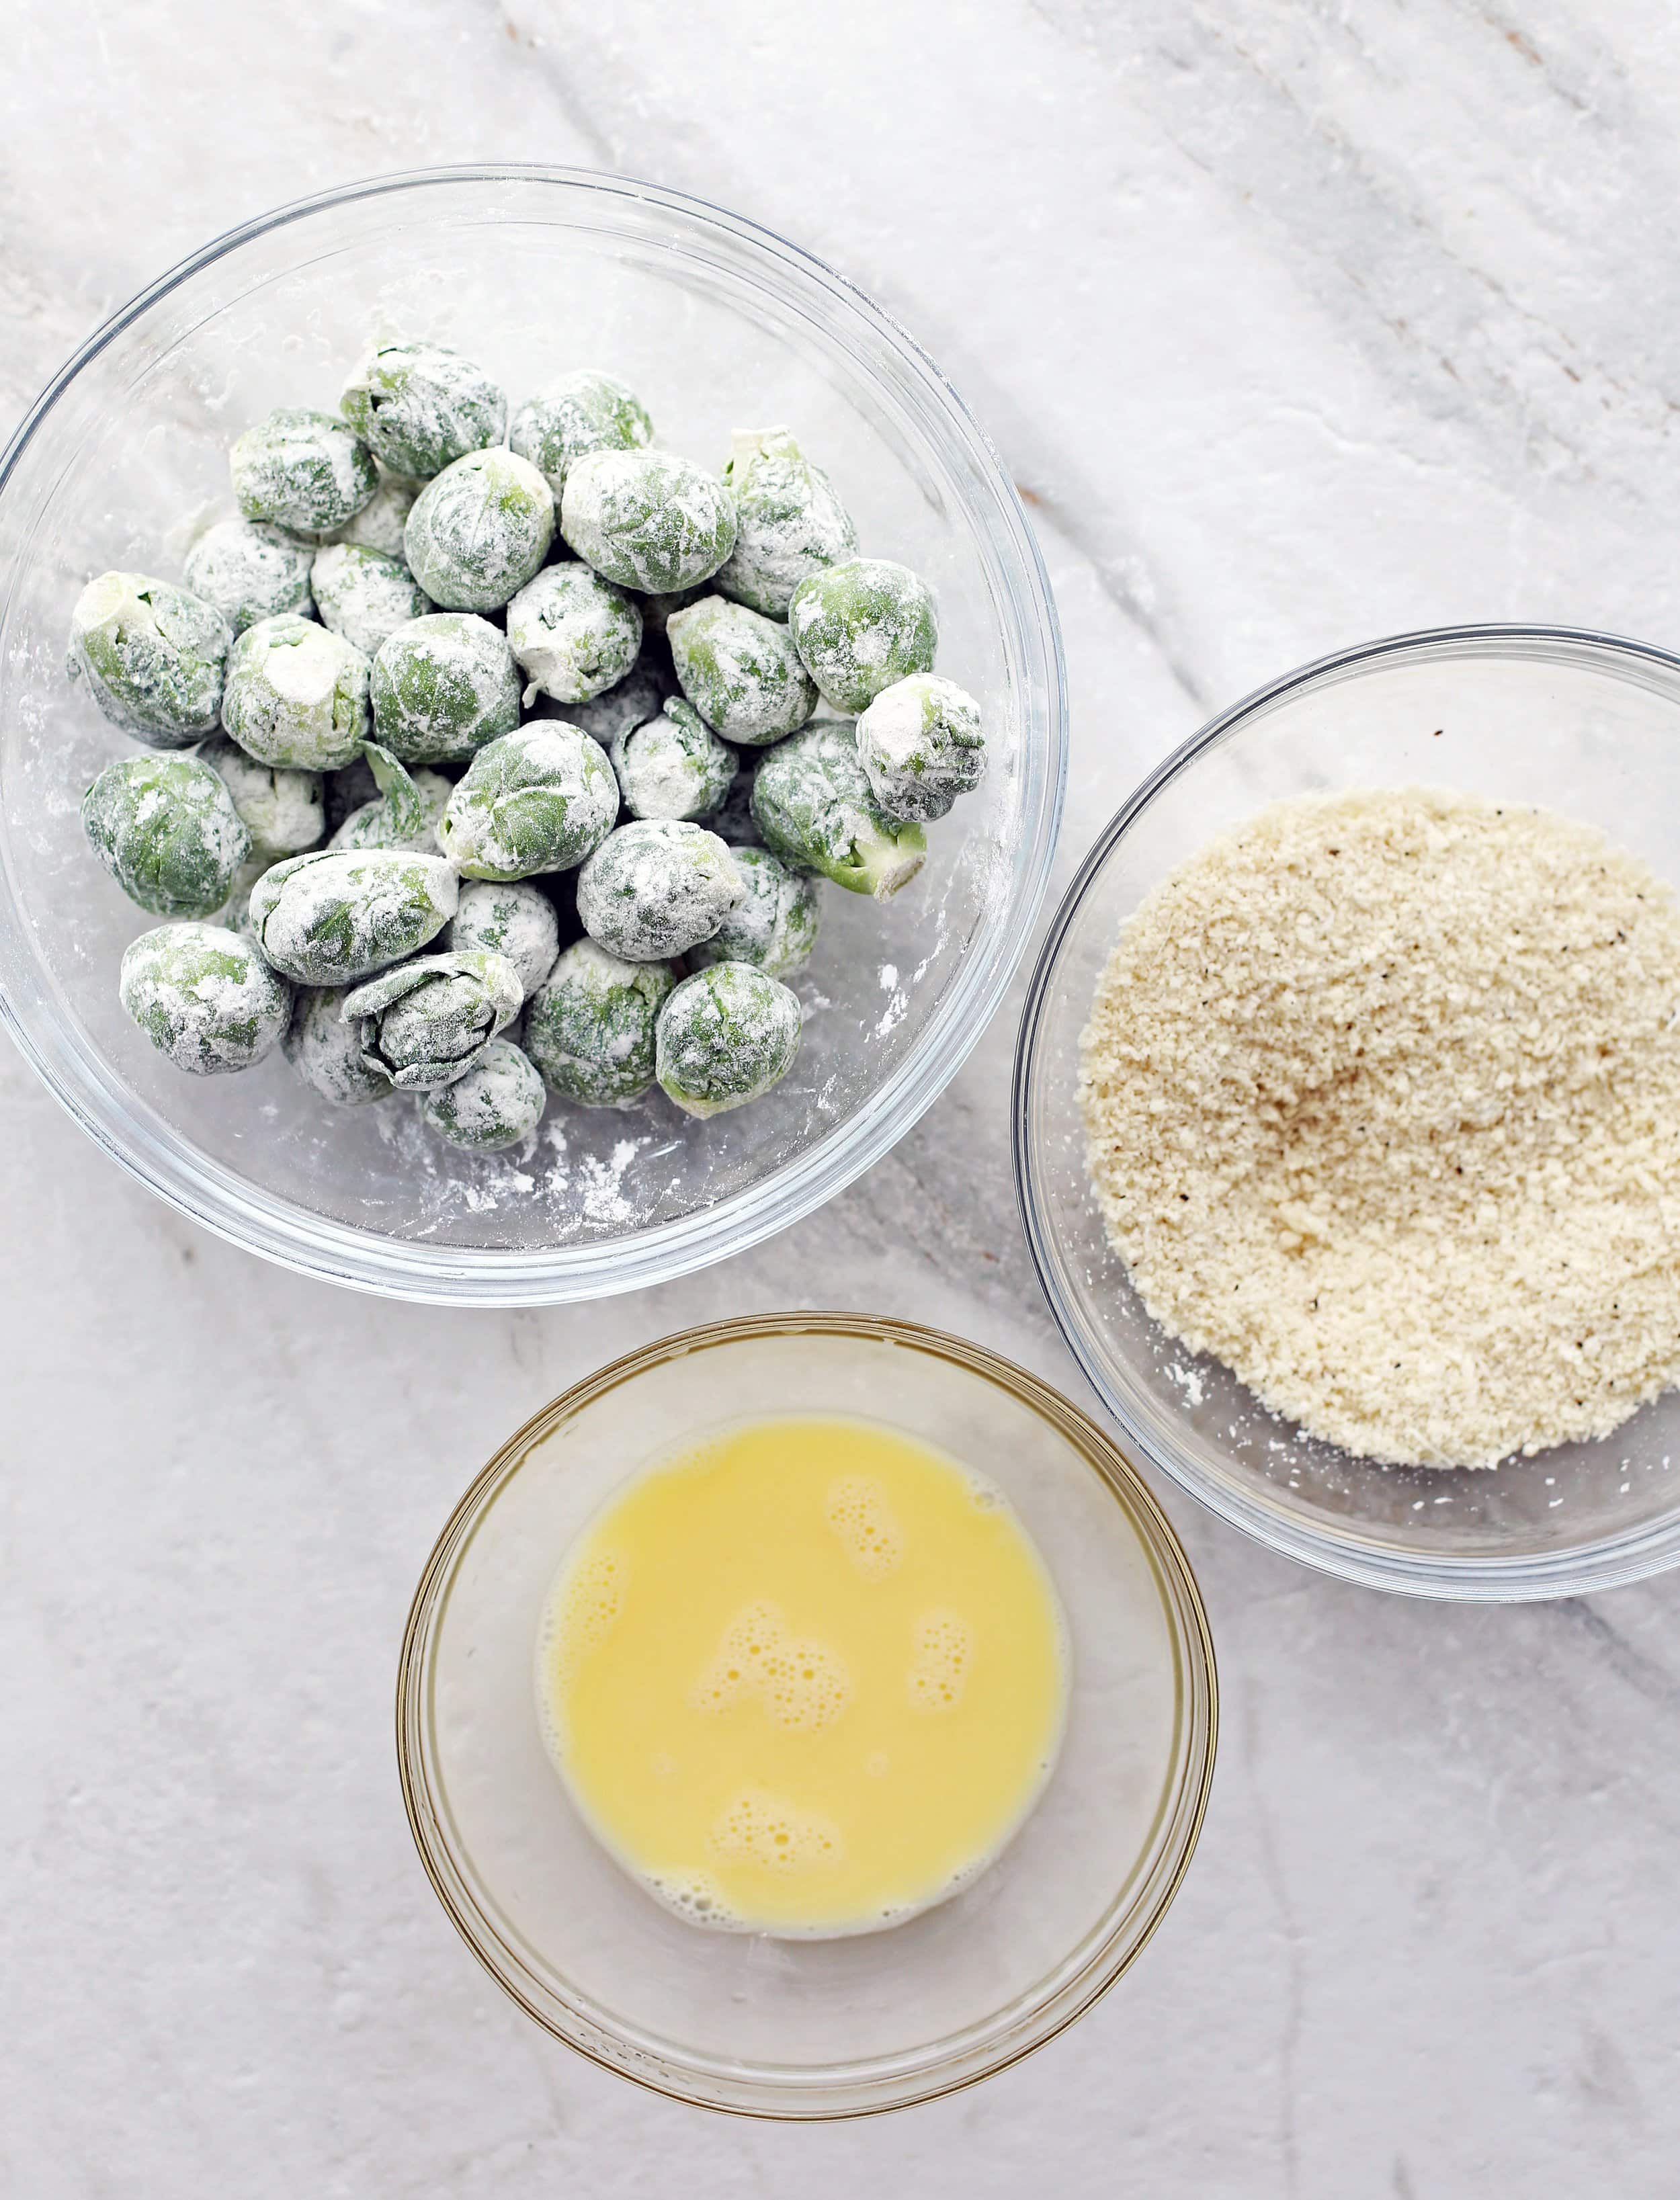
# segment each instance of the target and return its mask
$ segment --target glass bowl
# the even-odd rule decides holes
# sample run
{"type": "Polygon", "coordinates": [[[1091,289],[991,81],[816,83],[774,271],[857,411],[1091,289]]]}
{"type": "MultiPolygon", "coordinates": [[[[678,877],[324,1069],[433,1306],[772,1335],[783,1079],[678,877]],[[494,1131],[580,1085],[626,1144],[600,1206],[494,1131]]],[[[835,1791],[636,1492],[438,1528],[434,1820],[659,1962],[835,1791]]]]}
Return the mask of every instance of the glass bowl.
{"type": "Polygon", "coordinates": [[[1057,911],[1033,980],[1017,1047],[1012,1116],[1017,1191],[1031,1251],[1056,1319],[1092,1383],[1136,1450],[1226,1518],[1273,1548],[1352,1581],[1434,1598],[1498,1600],[1577,1594],[1661,1570],[1680,1559],[1680,1394],[1667,1393],[1600,1442],[1571,1445],[1491,1472],[1387,1467],[1300,1436],[1215,1361],[1191,1355],[1145,1315],[1108,1239],[1089,1185],[1077,1088],[1079,1039],[1119,927],[1162,877],[1210,837],[1275,800],[1318,791],[1425,783],[1542,805],[1597,826],[1680,889],[1680,658],[1648,646],[1585,631],[1501,624],[1403,635],[1323,659],[1259,691],[1204,727],[1138,789],[1097,841],[1057,911]]]}
{"type": "Polygon", "coordinates": [[[228,235],[161,280],[106,325],[40,398],[0,465],[0,1008],[24,1054],[91,1137],[143,1182],[208,1227],[268,1258],[348,1284],[413,1298],[530,1305],[641,1287],[740,1250],[814,1208],[881,1156],[945,1087],[998,1005],[1043,897],[1065,775],[1065,711],[1057,624],[1040,558],[1007,474],[950,385],[905,333],[831,270],[752,223],[674,193],[608,177],[552,169],[462,168],[371,181],[294,206],[228,235]],[[458,344],[495,370],[516,398],[570,365],[601,364],[639,389],[665,442],[719,465],[735,425],[792,422],[849,500],[865,548],[902,559],[934,583],[942,608],[941,666],[980,697],[992,728],[992,771],[957,816],[934,830],[922,875],[886,907],[826,888],[823,944],[799,986],[809,1013],[799,1062],[765,1102],[700,1125],[657,1097],[629,1111],[550,1109],[534,1143],[504,1156],[463,1156],[432,1140],[407,1103],[336,1110],[297,1082],[278,1053],[244,1075],[199,1080],[174,1072],[119,1009],[115,977],[123,945],[152,922],[101,872],[83,840],[77,805],[103,763],[137,750],[63,672],[69,609],[85,579],[108,566],[175,576],[195,523],[231,508],[225,451],[233,435],[278,403],[334,407],[348,368],[369,336],[407,331],[458,344]]]}
{"type": "Polygon", "coordinates": [[[1212,1647],[1199,1592],[1172,1528],[1112,1441],[1036,1378],[972,1344],[910,1325],[848,1314],[788,1314],[694,1328],[610,1365],[549,1405],[503,1445],[462,1499],[425,1567],[410,1615],[398,1680],[397,1752],[410,1824],[436,1891],[470,1948],[515,2000],[550,2032],[610,2069],[695,2105],[798,2121],[858,2115],[926,2100],[982,2078],[1044,2043],[1088,2007],[1129,1964],[1157,1926],[1190,1862],[1211,1779],[1218,1714],[1212,1647]],[[744,1419],[781,1413],[878,1417],[968,1461],[1003,1489],[1039,1547],[1058,1590],[1070,1632],[1071,1683],[1067,1730],[1057,1766],[1037,1808],[996,1864],[963,1893],[896,1928],[840,1940],[794,1941],[707,1932],[682,1921],[622,1872],[575,1815],[540,1732],[532,1677],[534,1647],[550,1584],[566,1548],[613,1488],[679,1444],[744,1419]]]}

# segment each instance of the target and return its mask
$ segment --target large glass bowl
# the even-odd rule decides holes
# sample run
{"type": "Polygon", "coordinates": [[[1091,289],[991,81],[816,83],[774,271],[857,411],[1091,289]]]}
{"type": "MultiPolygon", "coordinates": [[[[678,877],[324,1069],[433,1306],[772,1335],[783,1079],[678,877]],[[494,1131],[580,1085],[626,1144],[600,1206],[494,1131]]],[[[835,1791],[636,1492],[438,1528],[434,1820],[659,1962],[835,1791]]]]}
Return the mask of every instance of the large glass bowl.
{"type": "Polygon", "coordinates": [[[208,1226],[271,1259],[348,1284],[418,1298],[497,1303],[548,1302],[640,1286],[740,1250],[817,1206],[887,1151],[945,1086],[994,1011],[1031,928],[1048,872],[1066,768],[1064,705],[1057,621],[1042,565],[1010,480],[957,396],[912,340],[854,289],[809,256],[743,219],[657,188],[574,171],[484,168],[385,178],[306,201],[228,235],[160,281],[105,326],[41,397],[0,463],[0,1006],[25,1055],[92,1138],[145,1183],[208,1226]],[[825,889],[823,944],[799,987],[810,1010],[799,1063],[769,1099],[702,1126],[656,1098],[626,1114],[552,1107],[531,1150],[469,1158],[431,1140],[408,1103],[336,1110],[299,1084],[277,1054],[245,1075],[200,1080],[175,1073],[119,1009],[115,981],[122,946],[151,922],[102,874],[83,841],[77,804],[102,764],[135,748],[62,670],[69,609],[86,578],[110,566],[175,576],[195,520],[228,510],[227,444],[278,403],[334,407],[348,368],[371,335],[424,333],[483,359],[517,398],[573,365],[602,365],[642,393],[663,442],[719,466],[735,426],[792,423],[849,501],[865,549],[903,560],[934,582],[942,607],[941,667],[980,696],[992,730],[992,771],[957,815],[933,831],[925,872],[887,907],[825,889]]]}
{"type": "Polygon", "coordinates": [[[1402,635],[1326,658],[1263,688],[1206,726],[1145,781],[1099,837],[1056,915],[1033,980],[1016,1059],[1014,1137],[1018,1194],[1031,1251],[1057,1322],[1098,1392],[1138,1452],[1233,1524],[1273,1548],[1349,1580],[1431,1597],[1492,1600],[1569,1595],[1641,1577],[1680,1560],[1680,1394],[1664,1395],[1601,1442],[1570,1445],[1490,1472],[1387,1467],[1310,1440],[1270,1413],[1218,1362],[1189,1355],[1143,1313],[1091,1191],[1077,1087],[1079,1039],[1119,927],[1162,876],[1205,841],[1271,801],[1319,791],[1425,783],[1542,805],[1598,827],[1680,889],[1680,657],[1589,631],[1489,625],[1402,635]]]}
{"type": "Polygon", "coordinates": [[[487,1969],[537,2022],[608,2068],[694,2104],[787,2120],[842,2117],[903,2106],[980,2080],[1051,2039],[1115,1981],[1154,1932],[1186,1870],[1205,1809],[1216,1741],[1217,1691],[1208,1624],[1188,1562],[1149,1489],[1109,1439],[1040,1381],[976,1346],[910,1325],[848,1314],[790,1314],[695,1328],[606,1366],[547,1407],[504,1444],[463,1497],[426,1565],[410,1615],[398,1682],[397,1746],[405,1800],[422,1859],[448,1916],[487,1969]],[[1036,1809],[996,1863],[960,1894],[894,1928],[841,1939],[800,1941],[705,1932],[682,1920],[634,1882],[588,1831],[557,1776],[540,1727],[533,1678],[534,1649],[552,1579],[567,1548],[614,1488],[682,1444],[746,1418],[817,1413],[875,1419],[929,1442],[982,1472],[1004,1492],[1045,1559],[1068,1624],[1071,1677],[1067,1729],[1055,1771],[1036,1809]]]}

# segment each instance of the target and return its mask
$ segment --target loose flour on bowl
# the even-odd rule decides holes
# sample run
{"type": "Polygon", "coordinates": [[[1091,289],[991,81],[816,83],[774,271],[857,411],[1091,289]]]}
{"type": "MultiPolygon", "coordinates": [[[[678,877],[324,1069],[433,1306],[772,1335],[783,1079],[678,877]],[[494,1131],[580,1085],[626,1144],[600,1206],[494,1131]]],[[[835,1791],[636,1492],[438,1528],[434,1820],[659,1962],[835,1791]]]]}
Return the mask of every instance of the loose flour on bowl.
{"type": "Polygon", "coordinates": [[[1415,787],[1301,799],[1273,805],[1185,862],[1150,894],[1122,928],[1081,1040],[1081,1094],[1092,1176],[1109,1233],[1151,1317],[1193,1350],[1213,1355],[1307,1433],[1380,1461],[1474,1466],[1607,1433],[1680,1376],[1680,920],[1668,887],[1597,832],[1542,810],[1415,787]]]}

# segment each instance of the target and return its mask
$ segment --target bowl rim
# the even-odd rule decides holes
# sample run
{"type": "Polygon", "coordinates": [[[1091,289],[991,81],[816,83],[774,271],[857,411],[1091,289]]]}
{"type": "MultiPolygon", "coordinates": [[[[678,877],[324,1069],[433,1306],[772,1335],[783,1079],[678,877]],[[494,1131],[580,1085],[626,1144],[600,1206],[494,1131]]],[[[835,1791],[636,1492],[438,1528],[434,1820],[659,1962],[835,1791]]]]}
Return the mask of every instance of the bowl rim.
{"type": "MultiPolygon", "coordinates": [[[[850,1312],[802,1310],[738,1317],[690,1326],[623,1355],[565,1389],[502,1442],[457,1501],[422,1570],[408,1612],[397,1668],[395,1708],[397,1770],[410,1831],[433,1893],[471,1954],[513,2002],[547,2033],[604,2069],[686,2105],[774,2122],[849,2121],[909,2108],[959,2092],[1014,2064],[1050,2042],[1084,2014],[1129,1969],[1157,1931],[1188,1872],[1205,1818],[1217,1752],[1220,1695],[1212,1633],[1198,1580],[1168,1517],[1125,1451],[1089,1416],[1033,1372],[974,1342],[911,1320],[850,1312]],[[698,1352],[751,1341],[813,1336],[864,1338],[928,1354],[998,1385],[1055,1428],[1127,1515],[1148,1559],[1167,1615],[1180,1681],[1178,1771],[1156,1812],[1153,1860],[1147,1845],[1132,1869],[1145,1865],[1135,1912],[1113,1926],[1070,1976],[1064,1959],[1035,1990],[1036,2028],[1017,2003],[1002,2013],[1010,2028],[989,2051],[973,2045],[971,2026],[928,2048],[779,2074],[772,2064],[690,2061],[712,2084],[711,2097],[663,2076],[669,2062],[619,2037],[617,2052],[565,2031],[512,1974],[518,1960],[480,1915],[442,1831],[443,1815],[427,1772],[430,1678],[443,1588],[489,1507],[541,1440],[577,1412],[653,1368],[698,1352]]],[[[596,2013],[565,2004],[582,2030],[599,2042],[606,2028],[596,2013]]]]}
{"type": "Polygon", "coordinates": [[[1096,879],[1132,827],[1161,792],[1244,723],[1296,691],[1393,659],[1425,652],[1496,655],[1504,650],[1539,661],[1553,651],[1601,652],[1607,660],[1648,665],[1680,686],[1680,653],[1598,629],[1544,623],[1483,622],[1406,631],[1327,653],[1254,689],[1201,726],[1141,781],[1097,837],[1056,909],[1035,962],[1017,1034],[1010,1097],[1011,1145],[1017,1208],[1034,1271],[1058,1330],[1106,1410],[1141,1456],[1221,1518],[1261,1544],[1335,1577],[1367,1587],[1430,1600],[1485,1603],[1529,1601],[1579,1595],[1639,1580],[1680,1563],[1680,1504],[1665,1519],[1542,1555],[1415,1557],[1379,1538],[1317,1529],[1203,1472],[1192,1460],[1156,1441],[1131,1411],[1110,1376],[1109,1357],[1061,1285],[1046,1199],[1037,1171],[1030,1127],[1042,1070],[1045,1020],[1062,951],[1096,879]]]}
{"type": "MultiPolygon", "coordinates": [[[[120,1113],[124,1085],[95,1050],[99,1075],[84,1092],[34,1039],[25,1015],[0,985],[0,1021],[30,1067],[84,1132],[133,1178],[214,1234],[282,1267],[373,1294],[447,1305],[535,1306],[612,1296],[694,1271],[752,1248],[826,1203],[892,1150],[951,1082],[997,1013],[1032,936],[1045,899],[1064,807],[1068,759],[1067,677],[1060,624],[1043,556],[1010,471],[947,377],[904,326],[847,278],[767,226],[694,195],[609,172],[545,163],[472,161],[369,176],[296,200],[237,225],[179,260],[109,316],[47,383],[0,453],[0,498],[32,438],[73,382],[124,330],[201,271],[266,234],[339,207],[439,187],[523,183],[652,207],[781,266],[793,279],[816,284],[880,336],[916,383],[931,394],[983,488],[996,556],[1017,588],[1021,630],[1034,648],[1027,691],[1042,693],[1043,750],[1023,752],[1024,840],[1034,850],[1018,904],[994,920],[983,971],[971,949],[957,965],[939,1025],[840,1126],[728,1199],[623,1237],[543,1249],[439,1246],[425,1239],[390,1238],[314,1215],[249,1183],[236,1169],[120,1113]]],[[[0,568],[0,609],[9,573],[0,568]]]]}

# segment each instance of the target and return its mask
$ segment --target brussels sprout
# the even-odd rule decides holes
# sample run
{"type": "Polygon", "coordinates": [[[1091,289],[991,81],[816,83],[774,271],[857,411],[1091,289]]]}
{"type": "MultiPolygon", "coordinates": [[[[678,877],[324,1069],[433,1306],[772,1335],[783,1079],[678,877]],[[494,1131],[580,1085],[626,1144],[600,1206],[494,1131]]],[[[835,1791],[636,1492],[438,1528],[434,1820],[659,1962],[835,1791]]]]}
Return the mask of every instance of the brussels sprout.
{"type": "Polygon", "coordinates": [[[319,772],[272,768],[258,763],[224,734],[217,734],[199,747],[196,757],[220,776],[250,836],[252,852],[267,860],[312,848],[322,839],[325,828],[323,777],[319,772]]]}
{"type": "Polygon", "coordinates": [[[372,454],[343,418],[320,411],[280,407],[236,440],[229,454],[232,486],[241,512],[249,520],[269,523],[301,533],[322,535],[340,528],[372,500],[379,483],[372,454]]]}
{"type": "Polygon", "coordinates": [[[524,699],[528,707],[540,693],[565,705],[584,701],[625,678],[635,664],[641,638],[641,615],[631,599],[578,561],[567,560],[544,568],[514,596],[507,606],[507,640],[515,658],[529,676],[524,699]]]}
{"type": "Polygon", "coordinates": [[[455,915],[442,937],[442,945],[449,951],[486,950],[505,956],[517,968],[527,998],[541,985],[554,964],[559,946],[559,918],[553,904],[540,888],[524,882],[468,881],[460,890],[455,915]]]}
{"type": "Polygon", "coordinates": [[[586,733],[604,747],[610,747],[616,738],[658,717],[672,687],[645,652],[633,670],[613,687],[594,698],[542,713],[562,717],[586,733]]]}
{"type": "Polygon", "coordinates": [[[858,756],[856,739],[850,725],[822,720],[765,753],[756,775],[752,801],[752,816],[764,844],[793,869],[814,871],[851,891],[887,899],[915,875],[925,858],[925,839],[919,826],[889,816],[877,803],[858,756]]]}
{"type": "Polygon", "coordinates": [[[710,816],[725,800],[739,765],[735,752],[712,733],[695,710],[679,699],[671,699],[659,715],[614,740],[609,752],[627,810],[640,819],[703,819],[710,816]]]}
{"type": "Polygon", "coordinates": [[[287,614],[257,622],[233,643],[221,713],[224,728],[247,754],[270,766],[318,770],[340,768],[353,758],[367,733],[369,662],[347,642],[313,621],[287,614]]]}
{"type": "Polygon", "coordinates": [[[419,768],[412,776],[398,759],[377,742],[366,742],[363,748],[378,791],[377,798],[348,812],[334,833],[329,845],[335,849],[383,848],[436,853],[439,850],[435,829],[453,791],[452,783],[439,774],[419,768]]]}
{"type": "Polygon", "coordinates": [[[358,364],[340,399],[342,413],[379,461],[400,475],[430,478],[467,453],[501,442],[506,423],[507,402],[500,388],[477,365],[452,350],[428,342],[395,342],[374,345],[358,364]]]}
{"type": "Polygon", "coordinates": [[[152,914],[172,917],[207,917],[226,903],[238,867],[250,855],[250,836],[220,776],[194,757],[147,754],[108,764],[86,791],[80,812],[89,840],[102,864],[132,899],[152,914]]]}
{"type": "Polygon", "coordinates": [[[438,828],[438,843],[466,877],[503,881],[573,868],[591,854],[611,832],[618,810],[618,788],[607,758],[597,744],[564,721],[538,720],[500,738],[479,751],[453,793],[438,828]]]}
{"type": "Polygon", "coordinates": [[[790,430],[781,427],[759,431],[737,431],[722,477],[735,500],[739,523],[735,547],[714,580],[717,592],[776,620],[786,620],[793,590],[813,573],[852,558],[857,548],[857,530],[824,471],[805,459],[790,430]]]}
{"type": "Polygon", "coordinates": [[[316,552],[311,570],[311,585],[321,623],[371,659],[390,635],[404,625],[431,612],[435,607],[399,557],[359,545],[332,543],[316,552]]]}
{"type": "Polygon", "coordinates": [[[764,746],[789,734],[806,722],[817,702],[817,691],[794,649],[787,628],[738,603],[712,594],[670,616],[666,629],[677,680],[688,700],[711,726],[729,740],[749,746],[764,746]]]}
{"type": "Polygon", "coordinates": [[[480,612],[503,606],[535,575],[544,561],[554,534],[554,504],[547,485],[536,468],[504,448],[475,450],[450,465],[431,480],[419,495],[407,519],[404,540],[407,561],[419,583],[436,602],[449,610],[480,612]]]}
{"type": "Polygon", "coordinates": [[[347,1022],[340,1012],[351,988],[299,988],[290,1025],[281,1042],[285,1057],[299,1077],[321,1096],[337,1105],[358,1105],[389,1097],[395,1088],[389,1074],[381,1066],[365,1061],[360,1046],[360,1024],[347,1022]]]}
{"type": "Polygon", "coordinates": [[[732,857],[746,888],[744,898],[726,916],[716,933],[688,951],[691,963],[700,968],[724,962],[748,963],[772,978],[785,978],[805,965],[816,946],[820,921],[819,892],[813,879],[792,873],[774,854],[763,847],[744,846],[735,848],[732,857]]]}
{"type": "Polygon", "coordinates": [[[723,562],[734,547],[736,529],[733,501],[718,480],[692,462],[669,453],[642,450],[598,450],[575,459],[566,475],[560,513],[560,532],[573,551],[614,583],[648,593],[672,593],[706,578],[723,562]]]}
{"type": "Polygon", "coordinates": [[[286,612],[308,617],[313,611],[310,586],[313,547],[278,527],[239,518],[225,520],[209,528],[194,542],[183,564],[183,579],[188,589],[220,612],[236,635],[258,620],[286,612]]]}
{"type": "Polygon", "coordinates": [[[574,460],[592,450],[642,448],[652,441],[653,424],[643,406],[624,385],[597,371],[582,370],[566,374],[522,405],[514,416],[509,437],[512,449],[541,471],[557,502],[562,497],[568,470],[574,460]]]}
{"type": "Polygon", "coordinates": [[[430,614],[398,629],[382,645],[374,660],[371,680],[371,699],[376,733],[381,744],[410,765],[464,759],[519,723],[520,682],[505,635],[476,615],[430,614]]]}
{"type": "Polygon", "coordinates": [[[340,1008],[344,1021],[358,1025],[361,1056],[369,1069],[385,1072],[399,1089],[430,1091],[465,1074],[480,1058],[488,1043],[518,1015],[524,998],[517,969],[507,959],[491,951],[471,951],[417,957],[350,991],[340,1008]]]}
{"type": "Polygon", "coordinates": [[[301,983],[319,986],[351,984],[411,955],[436,936],[454,913],[459,892],[455,872],[442,857],[383,850],[360,851],[325,849],[286,859],[266,872],[251,892],[250,918],[258,945],[273,967],[301,983]]]}
{"type": "Polygon", "coordinates": [[[161,750],[190,746],[214,727],[220,707],[231,632],[219,610],[184,590],[139,575],[109,571],[87,583],[73,609],[67,664],[69,678],[86,677],[96,703],[107,717],[149,746],[161,750]]]}
{"type": "Polygon", "coordinates": [[[588,1106],[624,1106],[649,1089],[654,1079],[654,1027],[657,1012],[676,983],[675,972],[664,962],[626,962],[586,939],[565,950],[528,1006],[524,1046],[547,1086],[564,1098],[588,1106]]]}
{"type": "Polygon", "coordinates": [[[761,1097],[788,1073],[798,1054],[803,1021],[799,998],[786,986],[745,963],[729,962],[700,971],[680,983],[659,1011],[656,1029],[656,1074],[661,1088],[684,1112],[705,1119],[761,1097]]]}
{"type": "Polygon", "coordinates": [[[578,874],[578,916],[589,935],[625,962],[668,960],[712,935],[746,891],[725,844],[692,822],[651,820],[632,822],[611,833],[578,874]]]}
{"type": "Polygon", "coordinates": [[[422,1105],[422,1118],[430,1130],[453,1145],[471,1150],[492,1151],[518,1144],[535,1130],[547,1104],[547,1091],[541,1077],[526,1055],[508,1039],[493,1038],[465,1074],[431,1091],[422,1105]]]}
{"type": "Polygon", "coordinates": [[[398,475],[381,472],[377,490],[370,502],[331,536],[335,541],[375,549],[398,559],[403,558],[405,530],[407,518],[423,483],[398,475]]]}
{"type": "Polygon", "coordinates": [[[790,633],[799,656],[822,696],[835,710],[854,717],[886,688],[910,675],[931,670],[938,646],[936,602],[928,586],[906,567],[884,559],[855,559],[811,575],[795,589],[788,611],[790,633]]]}
{"type": "Polygon", "coordinates": [[[855,728],[858,755],[878,804],[888,815],[909,820],[932,821],[945,816],[959,796],[978,786],[986,769],[986,750],[978,703],[954,682],[934,674],[913,675],[882,691],[861,715],[855,728]]]}
{"type": "Polygon", "coordinates": [[[245,939],[218,924],[184,922],[159,926],[131,942],[122,958],[119,992],[123,1009],[176,1068],[196,1074],[218,1074],[245,1069],[261,1059],[279,1039],[290,1017],[291,990],[245,939]]]}

